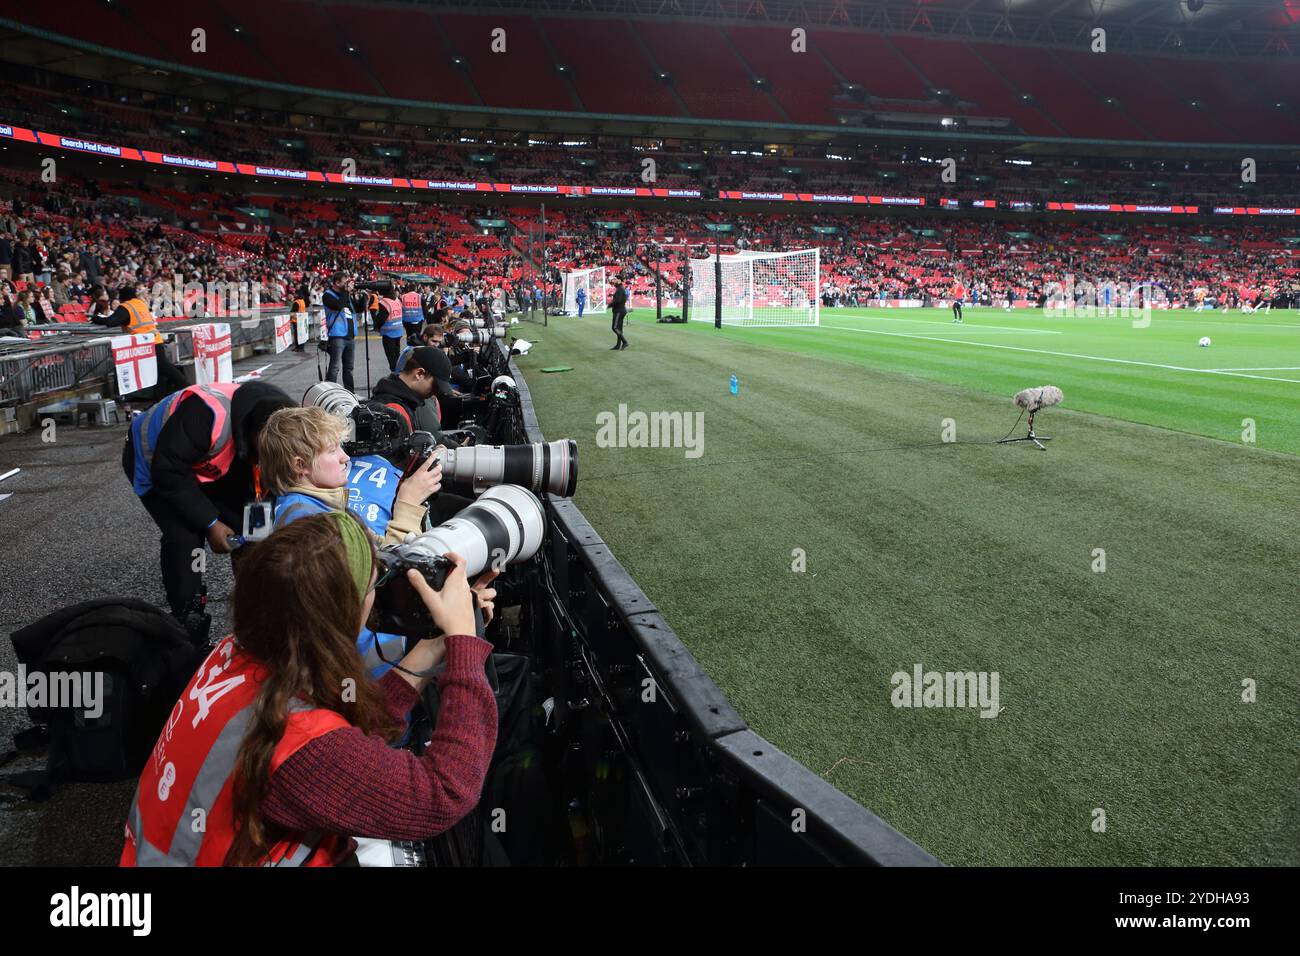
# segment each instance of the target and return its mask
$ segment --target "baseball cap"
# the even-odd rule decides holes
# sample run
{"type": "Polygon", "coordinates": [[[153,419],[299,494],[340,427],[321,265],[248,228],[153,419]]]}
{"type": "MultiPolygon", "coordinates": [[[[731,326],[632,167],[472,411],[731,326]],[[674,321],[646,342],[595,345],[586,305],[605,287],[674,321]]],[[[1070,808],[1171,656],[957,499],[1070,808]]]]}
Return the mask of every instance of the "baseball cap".
{"type": "Polygon", "coordinates": [[[450,361],[442,350],[431,346],[420,346],[410,348],[400,357],[397,365],[399,372],[413,369],[417,367],[422,368],[436,381],[444,385],[450,383],[451,373],[450,361]]]}

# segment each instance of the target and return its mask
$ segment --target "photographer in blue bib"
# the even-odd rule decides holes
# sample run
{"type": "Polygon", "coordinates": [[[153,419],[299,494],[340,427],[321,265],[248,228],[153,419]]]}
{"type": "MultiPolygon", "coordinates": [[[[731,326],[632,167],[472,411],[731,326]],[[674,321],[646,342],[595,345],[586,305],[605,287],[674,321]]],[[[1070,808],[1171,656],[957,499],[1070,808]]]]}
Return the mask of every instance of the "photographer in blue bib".
{"type": "Polygon", "coordinates": [[[322,295],[322,304],[324,308],[329,362],[325,376],[326,380],[340,383],[351,392],[354,388],[355,339],[357,331],[357,324],[352,296],[353,279],[345,273],[339,272],[331,276],[329,286],[322,295]]]}
{"type": "MultiPolygon", "coordinates": [[[[260,446],[265,490],[274,497],[274,526],[278,529],[300,518],[328,511],[353,511],[380,544],[396,544],[425,529],[425,502],[439,494],[443,470],[436,456],[404,478],[400,467],[377,454],[349,455],[343,448],[348,422],[315,406],[280,410],[272,415],[261,435],[260,446]]],[[[357,646],[373,677],[381,676],[405,652],[401,636],[362,630],[357,646]]],[[[473,587],[486,624],[490,622],[495,592],[490,586],[497,573],[490,572],[480,577],[473,587]]],[[[461,511],[470,502],[459,498],[454,511],[461,511]]]]}

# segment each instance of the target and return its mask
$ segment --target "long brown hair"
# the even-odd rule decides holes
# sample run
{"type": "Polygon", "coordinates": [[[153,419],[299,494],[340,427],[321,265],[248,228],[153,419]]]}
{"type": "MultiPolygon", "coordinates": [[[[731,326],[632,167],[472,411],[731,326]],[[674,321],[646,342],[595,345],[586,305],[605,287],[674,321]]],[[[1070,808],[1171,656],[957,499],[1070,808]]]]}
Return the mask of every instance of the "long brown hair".
{"type": "Polygon", "coordinates": [[[236,836],[225,859],[226,865],[257,865],[284,833],[261,816],[261,809],[270,785],[270,759],[284,734],[291,701],[297,699],[313,707],[333,710],[366,733],[395,741],[402,731],[388,711],[382,693],[368,675],[357,647],[357,628],[363,603],[348,567],[337,519],[323,514],[295,520],[255,546],[240,563],[233,599],[233,625],[240,649],[262,663],[265,675],[254,704],[253,717],[237,757],[233,795],[233,813],[236,836]]]}

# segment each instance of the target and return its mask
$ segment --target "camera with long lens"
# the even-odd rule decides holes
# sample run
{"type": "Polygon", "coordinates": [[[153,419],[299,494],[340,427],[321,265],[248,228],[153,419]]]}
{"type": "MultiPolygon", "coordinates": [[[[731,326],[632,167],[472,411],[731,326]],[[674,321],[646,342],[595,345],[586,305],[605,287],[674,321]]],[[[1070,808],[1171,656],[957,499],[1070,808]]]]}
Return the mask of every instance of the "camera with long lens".
{"type": "Polygon", "coordinates": [[[546,492],[570,498],[576,489],[578,460],[576,442],[570,439],[551,442],[516,445],[473,445],[437,450],[430,437],[415,440],[416,435],[425,436],[429,433],[417,432],[412,437],[412,459],[404,474],[409,475],[428,462],[430,456],[437,455],[441,461],[444,481],[469,485],[476,493],[496,487],[520,486],[537,495],[546,492]]]}
{"type": "Polygon", "coordinates": [[[456,330],[454,334],[459,343],[467,347],[488,345],[494,339],[502,339],[506,336],[504,327],[486,328],[462,328],[456,330]]]}
{"type": "Polygon", "coordinates": [[[351,456],[374,455],[388,456],[405,437],[405,430],[394,415],[361,402],[355,395],[338,383],[321,382],[312,386],[304,396],[302,403],[304,407],[316,406],[335,416],[346,420],[349,424],[342,443],[343,450],[351,456]]]}
{"type": "Polygon", "coordinates": [[[382,296],[391,297],[394,293],[394,285],[391,279],[380,279],[354,283],[353,289],[360,290],[372,291],[382,296]]]}
{"type": "Polygon", "coordinates": [[[427,609],[405,574],[410,569],[417,569],[434,590],[440,590],[454,565],[444,556],[451,551],[466,559],[466,576],[473,577],[489,567],[499,569],[531,560],[541,546],[545,530],[545,518],[541,502],[527,489],[512,485],[502,485],[489,490],[453,518],[401,544],[388,546],[377,552],[381,565],[369,626],[377,631],[408,636],[427,636],[435,630],[427,609]]]}

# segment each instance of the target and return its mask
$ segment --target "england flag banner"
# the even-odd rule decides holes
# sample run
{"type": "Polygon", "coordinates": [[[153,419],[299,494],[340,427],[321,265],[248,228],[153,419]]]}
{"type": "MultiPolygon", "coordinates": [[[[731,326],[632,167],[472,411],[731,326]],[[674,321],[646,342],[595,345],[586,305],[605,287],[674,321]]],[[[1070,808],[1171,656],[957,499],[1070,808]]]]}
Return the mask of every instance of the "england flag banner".
{"type": "Polygon", "coordinates": [[[115,367],[119,394],[126,395],[157,384],[158,373],[153,334],[114,336],[110,341],[115,367]]]}
{"type": "Polygon", "coordinates": [[[288,313],[275,317],[275,351],[277,355],[292,346],[293,332],[292,318],[288,313]]]}
{"type": "Polygon", "coordinates": [[[234,379],[231,350],[231,332],[230,325],[225,322],[192,327],[196,384],[209,384],[219,382],[230,382],[234,379]]]}

